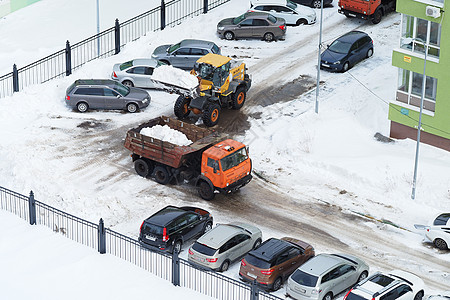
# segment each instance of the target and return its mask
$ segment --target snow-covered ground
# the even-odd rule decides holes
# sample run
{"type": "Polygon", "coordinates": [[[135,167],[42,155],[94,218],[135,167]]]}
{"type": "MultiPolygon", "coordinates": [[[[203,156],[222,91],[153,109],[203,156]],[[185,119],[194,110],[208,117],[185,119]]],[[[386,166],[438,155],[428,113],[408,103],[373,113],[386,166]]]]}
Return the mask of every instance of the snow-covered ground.
{"type": "MultiPolygon", "coordinates": [[[[135,58],[148,57],[157,45],[174,43],[186,38],[198,38],[216,42],[222,49],[222,53],[245,61],[254,82],[248,96],[259,95],[253,101],[261,104],[243,106],[251,126],[245,135],[236,138],[249,145],[255,171],[271,182],[271,187],[299,202],[327,202],[347,210],[367,214],[379,219],[386,219],[412,231],[414,223],[426,223],[438,213],[450,209],[450,153],[421,143],[416,200],[410,198],[414,164],[415,142],[407,139],[384,145],[373,138],[375,132],[389,135],[388,102],[394,98],[397,79],[397,69],[391,66],[392,49],[398,46],[400,15],[392,14],[376,25],[338,15],[336,6],[324,10],[324,44],[328,44],[342,33],[356,28],[367,32],[374,40],[375,55],[343,74],[322,72],[318,114],[314,113],[315,91],[269,105],[272,88],[303,78],[316,79],[318,25],[289,27],[285,41],[268,43],[257,40],[224,41],[215,36],[215,26],[220,19],[241,14],[249,7],[247,1],[233,0],[207,14],[188,20],[177,27],[148,35],[126,46],[119,55],[89,63],[69,77],[30,87],[11,97],[0,99],[0,139],[0,185],[24,194],[33,190],[39,200],[94,222],[103,217],[107,226],[122,233],[136,237],[141,220],[166,205],[195,205],[212,211],[216,222],[227,222],[231,218],[216,207],[214,202],[206,203],[198,197],[185,201],[183,190],[170,186],[162,186],[136,175],[123,141],[127,130],[148,119],[162,115],[173,115],[173,103],[177,96],[149,90],[152,100],[150,106],[138,114],[127,114],[114,111],[94,111],[82,114],[70,110],[64,104],[65,89],[77,78],[109,78],[113,64],[135,58]],[[265,96],[257,93],[267,87],[271,88],[265,96]]],[[[83,14],[86,3],[63,0],[44,0],[0,20],[0,39],[6,43],[0,51],[0,71],[13,62],[34,60],[59,49],[66,39],[79,39],[95,33],[95,16],[83,16],[90,21],[76,23],[75,29],[62,27],[63,21],[83,14]],[[39,38],[40,33],[50,28],[56,30],[39,38]],[[70,18],[60,12],[70,6],[70,18]],[[35,44],[27,43],[34,38],[35,44]]],[[[390,237],[398,242],[440,259],[450,267],[450,253],[423,248],[420,237],[404,231],[384,232],[374,226],[373,230],[390,237]]],[[[284,234],[263,224],[255,224],[264,229],[264,238],[284,234]]],[[[118,1],[110,16],[112,21],[117,11],[123,12],[118,1]]],[[[151,6],[148,1],[135,0],[136,7],[151,6]]],[[[443,280],[445,289],[450,289],[448,271],[443,280]]],[[[422,274],[426,266],[416,266],[417,272],[422,274]]],[[[238,266],[234,265],[230,271],[236,274],[238,266]]]]}

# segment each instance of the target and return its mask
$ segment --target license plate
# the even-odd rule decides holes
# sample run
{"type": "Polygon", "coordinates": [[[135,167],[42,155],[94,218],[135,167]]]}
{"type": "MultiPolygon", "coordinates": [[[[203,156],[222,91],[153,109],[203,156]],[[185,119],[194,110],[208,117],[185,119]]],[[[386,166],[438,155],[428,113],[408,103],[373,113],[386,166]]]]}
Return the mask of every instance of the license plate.
{"type": "Polygon", "coordinates": [[[198,261],[201,262],[205,262],[205,259],[204,258],[196,257],[194,256],[193,258],[198,261]]]}
{"type": "Polygon", "coordinates": [[[323,64],[322,62],[322,66],[329,67],[331,66],[327,64],[323,64]]]}
{"type": "Polygon", "coordinates": [[[156,237],[148,235],[146,235],[146,239],[153,241],[156,241],[156,237]]]}
{"type": "Polygon", "coordinates": [[[255,279],[256,277],[257,279],[257,276],[253,274],[248,272],[247,275],[250,277],[255,279]]]}

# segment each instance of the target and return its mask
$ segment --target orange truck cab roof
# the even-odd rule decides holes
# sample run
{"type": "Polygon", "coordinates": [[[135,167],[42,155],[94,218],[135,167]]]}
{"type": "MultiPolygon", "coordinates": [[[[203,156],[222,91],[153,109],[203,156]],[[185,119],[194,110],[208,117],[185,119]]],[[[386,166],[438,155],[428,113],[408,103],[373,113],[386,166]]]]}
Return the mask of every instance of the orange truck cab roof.
{"type": "Polygon", "coordinates": [[[214,159],[219,160],[228,155],[245,146],[244,144],[237,141],[231,139],[227,139],[211,147],[204,151],[204,154],[214,159]]]}

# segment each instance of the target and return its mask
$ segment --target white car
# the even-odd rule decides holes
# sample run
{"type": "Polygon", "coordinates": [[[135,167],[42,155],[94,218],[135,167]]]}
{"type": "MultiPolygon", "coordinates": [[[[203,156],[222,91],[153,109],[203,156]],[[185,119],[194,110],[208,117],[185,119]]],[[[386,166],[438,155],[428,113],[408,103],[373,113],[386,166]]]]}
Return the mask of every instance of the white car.
{"type": "Polygon", "coordinates": [[[431,295],[426,298],[426,300],[450,300],[450,291],[447,291],[441,294],[435,295],[431,295]]]}
{"type": "Polygon", "coordinates": [[[287,25],[291,25],[312,24],[316,22],[316,15],[315,11],[311,8],[302,5],[298,5],[288,0],[281,1],[273,0],[272,1],[268,0],[254,0],[251,4],[251,8],[247,12],[264,12],[269,13],[276,17],[285,19],[287,25]]]}
{"type": "Polygon", "coordinates": [[[424,283],[422,279],[411,273],[400,270],[394,270],[386,274],[379,272],[376,273],[355,285],[345,296],[343,300],[381,300],[385,299],[394,300],[421,300],[424,295],[424,283]]]}
{"type": "Polygon", "coordinates": [[[450,213],[443,213],[438,215],[429,226],[414,224],[415,228],[419,230],[423,230],[426,237],[438,248],[442,250],[450,249],[450,213]]]}
{"type": "Polygon", "coordinates": [[[136,59],[122,63],[116,64],[113,67],[113,71],[111,75],[111,79],[118,81],[126,86],[131,87],[151,88],[155,88],[155,85],[151,79],[151,75],[153,74],[153,70],[157,67],[165,64],[153,58],[149,59],[136,59]]]}

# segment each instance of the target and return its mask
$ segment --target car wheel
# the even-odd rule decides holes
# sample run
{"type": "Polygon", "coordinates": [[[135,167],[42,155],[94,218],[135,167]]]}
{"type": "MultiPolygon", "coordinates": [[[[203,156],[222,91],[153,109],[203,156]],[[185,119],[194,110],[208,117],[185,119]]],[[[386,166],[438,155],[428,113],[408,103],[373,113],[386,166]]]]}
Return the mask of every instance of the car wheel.
{"type": "Polygon", "coordinates": [[[380,22],[382,18],[382,13],[381,9],[377,9],[373,15],[372,20],[371,20],[373,24],[377,24],[380,23],[380,22]]]}
{"type": "Polygon", "coordinates": [[[246,97],[246,92],[244,87],[239,87],[232,95],[232,107],[237,110],[241,108],[244,104],[246,97]]]}
{"type": "Polygon", "coordinates": [[[207,127],[211,127],[217,124],[219,120],[220,114],[220,106],[217,104],[211,104],[207,106],[207,108],[203,112],[202,116],[203,122],[207,127]]]}
{"type": "Polygon", "coordinates": [[[234,33],[233,33],[229,31],[228,31],[224,33],[224,36],[226,40],[233,40],[235,37],[234,33]]]}
{"type": "Polygon", "coordinates": [[[151,162],[147,162],[146,160],[142,159],[137,159],[134,163],[134,167],[137,174],[141,176],[146,178],[152,174],[152,166],[151,162]]]}
{"type": "Polygon", "coordinates": [[[316,8],[321,8],[321,1],[319,0],[313,0],[311,4],[311,7],[316,8]]]}
{"type": "Polygon", "coordinates": [[[170,62],[166,60],[160,60],[160,62],[166,64],[166,65],[170,65],[170,62]]]}
{"type": "Polygon", "coordinates": [[[367,52],[366,57],[368,58],[372,56],[373,54],[373,50],[371,47],[367,52]]]}
{"type": "Polygon", "coordinates": [[[261,244],[261,239],[257,239],[254,244],[252,249],[254,250],[254,249],[258,248],[261,244]]]}
{"type": "Polygon", "coordinates": [[[272,42],[274,40],[274,36],[273,34],[269,32],[270,33],[265,33],[264,36],[264,40],[268,42],[272,42]]]}
{"type": "Polygon", "coordinates": [[[212,228],[212,222],[208,222],[208,224],[207,222],[203,230],[203,233],[205,233],[211,230],[212,228]]]}
{"type": "Polygon", "coordinates": [[[367,278],[368,274],[368,273],[367,271],[363,271],[360,275],[357,281],[357,282],[361,282],[363,280],[367,278]]]}
{"type": "Polygon", "coordinates": [[[191,99],[190,97],[186,97],[182,95],[180,95],[177,99],[174,106],[174,113],[178,119],[182,119],[186,118],[189,114],[190,113],[189,106],[191,99]]]}
{"type": "Polygon", "coordinates": [[[222,272],[224,272],[228,270],[230,264],[229,260],[225,260],[220,267],[219,271],[222,272]]]}
{"type": "Polygon", "coordinates": [[[424,296],[424,292],[423,291],[419,291],[414,297],[414,300],[422,300],[423,296],[424,296]]]}
{"type": "Polygon", "coordinates": [[[201,198],[208,201],[212,200],[214,197],[215,196],[214,191],[211,187],[207,182],[202,180],[199,184],[198,187],[198,191],[201,198]]]}
{"type": "Polygon", "coordinates": [[[182,248],[182,241],[180,240],[178,240],[174,243],[173,248],[173,252],[180,253],[182,248]]]}
{"type": "MultiPolygon", "coordinates": [[[[298,21],[297,19],[296,26],[303,25],[307,25],[308,23],[306,19],[299,19],[298,21]]],[[[319,3],[319,7],[320,9],[320,5],[319,3]]],[[[320,4],[320,1],[319,2],[320,4]]]]}
{"type": "Polygon", "coordinates": [[[122,82],[122,84],[128,87],[134,87],[134,85],[131,81],[127,80],[126,80],[122,82]]]}
{"type": "Polygon", "coordinates": [[[154,175],[155,181],[159,183],[164,185],[168,184],[170,180],[170,176],[169,173],[165,167],[160,166],[156,166],[154,170],[154,175]]]}
{"type": "Polygon", "coordinates": [[[444,250],[448,249],[448,245],[447,244],[443,239],[438,238],[434,240],[434,245],[438,248],[442,250],[444,250]]]}
{"type": "Polygon", "coordinates": [[[276,278],[273,284],[272,289],[274,291],[276,291],[281,288],[282,283],[282,279],[283,278],[280,277],[276,278]]]}
{"type": "Polygon", "coordinates": [[[127,111],[130,113],[135,113],[138,109],[137,105],[134,103],[129,103],[127,106],[127,111]]]}
{"type": "Polygon", "coordinates": [[[323,298],[323,300],[332,300],[333,296],[334,295],[330,292],[326,294],[323,298]]]}
{"type": "Polygon", "coordinates": [[[344,72],[348,71],[349,67],[349,63],[347,62],[345,62],[342,69],[342,72],[344,72]]]}
{"type": "Polygon", "coordinates": [[[77,104],[77,110],[82,113],[86,112],[87,111],[89,107],[87,103],[85,102],[81,102],[77,104]]]}

